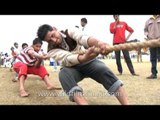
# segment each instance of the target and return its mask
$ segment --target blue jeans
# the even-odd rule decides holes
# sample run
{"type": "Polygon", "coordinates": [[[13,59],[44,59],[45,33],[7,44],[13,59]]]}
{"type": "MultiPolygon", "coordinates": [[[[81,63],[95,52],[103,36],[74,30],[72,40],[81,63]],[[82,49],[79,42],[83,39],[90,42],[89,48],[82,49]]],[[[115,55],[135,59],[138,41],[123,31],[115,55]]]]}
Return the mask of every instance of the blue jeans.
{"type": "Polygon", "coordinates": [[[151,73],[156,76],[158,72],[157,69],[157,65],[158,53],[160,48],[158,47],[153,47],[155,48],[150,48],[150,55],[151,69],[151,73]]]}
{"type": "Polygon", "coordinates": [[[97,59],[95,59],[88,62],[83,63],[72,67],[66,67],[62,68],[59,74],[59,79],[64,90],[69,96],[71,101],[73,101],[73,98],[72,93],[77,92],[83,92],[82,88],[79,87],[77,83],[84,79],[84,78],[89,77],[101,84],[103,85],[106,90],[108,90],[109,93],[114,93],[119,87],[123,85],[122,81],[118,79],[110,69],[101,61],[97,59]]]}

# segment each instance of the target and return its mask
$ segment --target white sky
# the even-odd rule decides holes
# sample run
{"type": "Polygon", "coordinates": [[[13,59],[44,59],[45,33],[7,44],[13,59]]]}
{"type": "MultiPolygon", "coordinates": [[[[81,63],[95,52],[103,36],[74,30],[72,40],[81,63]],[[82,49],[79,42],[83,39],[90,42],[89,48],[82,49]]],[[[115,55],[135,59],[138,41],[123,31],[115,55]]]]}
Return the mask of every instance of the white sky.
{"type": "MultiPolygon", "coordinates": [[[[3,53],[8,52],[9,54],[11,53],[10,49],[14,42],[18,42],[21,48],[21,44],[25,42],[31,45],[33,40],[36,36],[36,33],[39,26],[43,24],[49,24],[58,28],[59,29],[61,29],[73,26],[80,25],[80,20],[82,17],[86,17],[88,21],[88,23],[86,27],[88,32],[97,38],[109,43],[110,44],[112,44],[113,36],[114,35],[110,33],[109,29],[110,23],[114,21],[113,16],[111,15],[0,15],[0,52],[4,51],[3,52],[3,53]]],[[[138,39],[142,41],[143,41],[145,36],[143,31],[146,20],[152,15],[120,15],[120,20],[123,21],[127,22],[129,26],[131,26],[134,30],[134,32],[130,38],[130,40],[134,39],[138,39]]],[[[47,43],[43,42],[43,44],[42,48],[46,51],[47,43]]]]}

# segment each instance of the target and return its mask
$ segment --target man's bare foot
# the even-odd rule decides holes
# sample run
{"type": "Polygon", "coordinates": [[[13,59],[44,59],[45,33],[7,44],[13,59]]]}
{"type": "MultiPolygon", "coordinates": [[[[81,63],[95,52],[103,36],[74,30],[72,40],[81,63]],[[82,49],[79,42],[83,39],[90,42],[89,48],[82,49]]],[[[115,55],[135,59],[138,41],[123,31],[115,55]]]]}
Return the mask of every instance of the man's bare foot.
{"type": "Polygon", "coordinates": [[[46,88],[49,90],[61,90],[63,88],[58,87],[50,86],[46,88]]]}
{"type": "Polygon", "coordinates": [[[28,97],[29,96],[29,92],[28,94],[25,90],[20,90],[20,96],[23,97],[28,97]]]}

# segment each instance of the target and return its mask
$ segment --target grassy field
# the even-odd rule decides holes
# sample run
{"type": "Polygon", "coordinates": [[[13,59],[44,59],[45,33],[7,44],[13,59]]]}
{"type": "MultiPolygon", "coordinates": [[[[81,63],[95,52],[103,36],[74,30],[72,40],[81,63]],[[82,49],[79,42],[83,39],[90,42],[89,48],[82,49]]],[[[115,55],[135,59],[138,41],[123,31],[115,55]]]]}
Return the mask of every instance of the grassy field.
{"type": "MultiPolygon", "coordinates": [[[[25,84],[26,90],[30,93],[30,97],[21,98],[18,94],[19,87],[18,82],[13,82],[10,80],[14,77],[14,72],[10,72],[8,68],[0,68],[0,104],[3,105],[77,105],[74,103],[69,101],[68,97],[63,91],[63,90],[58,91],[52,90],[46,90],[46,87],[43,81],[38,76],[30,75],[28,77],[25,84]]],[[[106,64],[118,77],[118,78],[124,82],[124,86],[128,95],[129,101],[131,105],[160,105],[160,76],[158,73],[158,78],[155,80],[147,80],[146,77],[150,75],[150,67],[151,67],[150,63],[147,59],[146,61],[145,59],[143,63],[137,63],[135,59],[132,60],[136,73],[140,75],[141,76],[133,76],[130,74],[125,62],[122,59],[123,67],[123,75],[119,76],[118,74],[117,67],[114,59],[111,60],[107,59],[103,60],[106,64]]],[[[84,94],[90,105],[119,105],[119,103],[115,97],[114,96],[110,96],[101,84],[99,84],[93,80],[88,78],[87,78],[77,84],[83,88],[84,94]]],[[[46,60],[45,65],[50,74],[50,78],[53,83],[57,86],[61,86],[58,79],[58,72],[54,72],[53,67],[49,66],[49,62],[47,61],[46,60]]],[[[160,71],[160,63],[158,63],[158,71],[160,71]]]]}

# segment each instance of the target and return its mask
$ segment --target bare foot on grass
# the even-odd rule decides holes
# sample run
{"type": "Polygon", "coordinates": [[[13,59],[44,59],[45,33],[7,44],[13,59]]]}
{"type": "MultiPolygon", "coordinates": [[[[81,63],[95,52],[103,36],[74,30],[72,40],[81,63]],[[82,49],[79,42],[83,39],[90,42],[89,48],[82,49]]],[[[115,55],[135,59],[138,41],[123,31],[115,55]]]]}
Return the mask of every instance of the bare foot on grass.
{"type": "Polygon", "coordinates": [[[29,96],[29,92],[28,94],[25,90],[20,90],[20,96],[23,97],[28,97],[29,96]]]}

